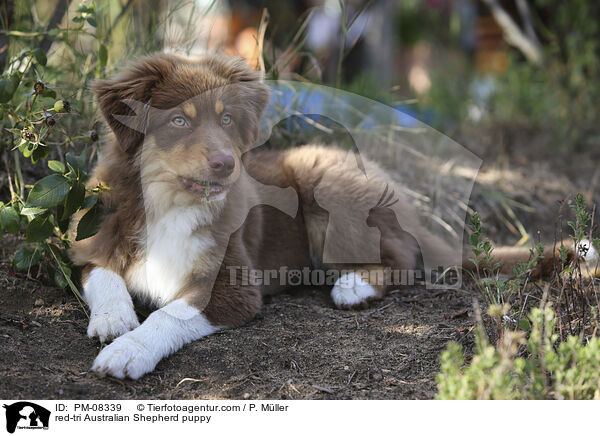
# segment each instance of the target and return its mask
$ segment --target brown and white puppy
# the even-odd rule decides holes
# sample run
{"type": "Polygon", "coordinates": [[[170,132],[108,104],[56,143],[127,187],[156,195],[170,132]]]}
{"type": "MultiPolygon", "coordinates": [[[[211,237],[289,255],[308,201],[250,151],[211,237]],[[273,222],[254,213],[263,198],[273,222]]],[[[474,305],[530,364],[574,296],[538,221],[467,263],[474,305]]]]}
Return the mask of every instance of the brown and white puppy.
{"type": "MultiPolygon", "coordinates": [[[[115,79],[98,82],[94,88],[101,112],[110,129],[88,186],[108,186],[100,193],[105,212],[99,231],[93,237],[72,243],[70,254],[75,263],[83,267],[84,296],[91,310],[88,335],[104,342],[115,339],[98,354],[92,369],[102,374],[136,379],[153,370],[158,362],[184,345],[223,328],[237,327],[251,320],[261,308],[262,295],[278,291],[283,285],[255,286],[231,278],[245,267],[258,270],[295,269],[322,267],[350,270],[336,280],[330,295],[338,307],[353,307],[385,294],[386,286],[368,282],[353,271],[354,264],[335,265],[323,258],[330,214],[320,206],[323,198],[333,199],[339,205],[353,205],[355,225],[345,227],[343,235],[327,242],[338,253],[365,253],[375,248],[381,257],[361,268],[413,270],[422,267],[422,255],[428,253],[428,263],[445,265],[452,250],[421,226],[410,204],[393,189],[394,182],[373,162],[363,161],[368,178],[356,168],[347,151],[312,145],[284,151],[248,150],[256,141],[259,123],[269,99],[269,90],[240,59],[209,56],[194,60],[160,53],[137,61],[115,79]],[[140,326],[130,295],[148,299],[158,308],[140,326]],[[366,247],[361,232],[377,227],[381,235],[377,247],[366,247]],[[285,200],[273,202],[274,193],[288,192],[285,200]]],[[[71,223],[74,230],[81,214],[71,223]]]]}

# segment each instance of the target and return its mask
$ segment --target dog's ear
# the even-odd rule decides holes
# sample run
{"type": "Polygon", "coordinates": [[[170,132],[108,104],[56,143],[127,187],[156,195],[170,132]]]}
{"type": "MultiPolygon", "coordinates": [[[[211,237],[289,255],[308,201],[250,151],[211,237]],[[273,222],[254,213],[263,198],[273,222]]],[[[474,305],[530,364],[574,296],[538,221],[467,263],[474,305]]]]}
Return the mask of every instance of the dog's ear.
{"type": "Polygon", "coordinates": [[[270,99],[270,89],[262,82],[263,76],[261,73],[250,69],[243,59],[238,57],[232,59],[231,68],[229,75],[229,80],[233,83],[236,88],[236,93],[246,115],[246,119],[241,129],[241,134],[244,141],[247,145],[253,145],[257,139],[259,131],[259,125],[266,107],[270,99]]]}
{"type": "Polygon", "coordinates": [[[133,153],[144,138],[148,108],[147,104],[151,99],[153,90],[175,67],[178,61],[176,56],[164,54],[160,54],[143,58],[134,64],[123,73],[110,80],[99,80],[92,86],[98,100],[99,107],[106,121],[116,136],[119,143],[126,152],[133,153]],[[125,118],[128,122],[124,123],[125,118]]]}
{"type": "Polygon", "coordinates": [[[259,128],[262,117],[266,107],[270,99],[270,89],[262,82],[255,81],[241,84],[243,90],[242,91],[243,103],[246,107],[247,121],[245,128],[242,134],[244,138],[244,142],[249,145],[253,145],[257,139],[259,134],[259,128]]]}

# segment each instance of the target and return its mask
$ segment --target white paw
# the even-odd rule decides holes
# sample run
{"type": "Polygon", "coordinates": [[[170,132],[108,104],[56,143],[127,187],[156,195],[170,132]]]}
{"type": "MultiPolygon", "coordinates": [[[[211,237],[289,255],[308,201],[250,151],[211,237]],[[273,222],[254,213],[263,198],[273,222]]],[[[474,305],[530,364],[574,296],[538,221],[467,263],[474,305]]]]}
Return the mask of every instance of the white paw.
{"type": "Polygon", "coordinates": [[[599,256],[598,253],[589,240],[583,238],[580,242],[577,249],[578,255],[582,257],[584,261],[589,262],[597,260],[599,256]]]}
{"type": "Polygon", "coordinates": [[[131,301],[117,299],[116,301],[110,301],[91,313],[87,333],[90,338],[97,337],[103,343],[107,341],[118,337],[136,328],[140,325],[131,301]]]}
{"type": "Polygon", "coordinates": [[[101,375],[110,375],[120,379],[127,377],[133,379],[137,379],[154,369],[158,361],[147,347],[135,338],[133,331],[118,338],[112,343],[104,348],[96,358],[91,369],[97,372],[101,375]]]}
{"type": "Polygon", "coordinates": [[[350,273],[342,276],[335,282],[331,292],[331,296],[336,306],[342,308],[348,308],[359,305],[376,296],[376,291],[371,285],[366,282],[357,273],[350,273]]]}

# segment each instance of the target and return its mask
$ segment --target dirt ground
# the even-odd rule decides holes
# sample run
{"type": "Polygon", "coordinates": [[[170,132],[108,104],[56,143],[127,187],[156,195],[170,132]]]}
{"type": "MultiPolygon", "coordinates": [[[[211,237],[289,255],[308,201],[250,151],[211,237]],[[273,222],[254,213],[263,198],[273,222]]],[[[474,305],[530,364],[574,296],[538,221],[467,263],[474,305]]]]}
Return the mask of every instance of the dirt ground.
{"type": "MultiPolygon", "coordinates": [[[[450,340],[460,341],[469,350],[473,342],[472,291],[432,291],[418,289],[396,291],[362,311],[342,311],[334,308],[327,291],[322,289],[303,289],[269,298],[257,318],[244,327],[219,333],[195,342],[160,362],[155,371],[137,381],[102,378],[88,371],[101,346],[86,336],[87,317],[72,294],[33,280],[12,269],[9,261],[20,242],[5,235],[0,244],[0,397],[8,399],[377,399],[430,399],[435,396],[440,354],[450,340]]],[[[555,234],[558,204],[576,192],[583,192],[590,203],[597,199],[600,174],[593,159],[581,159],[575,175],[560,171],[546,162],[532,161],[521,167],[484,167],[470,202],[483,217],[488,235],[497,242],[515,244],[520,237],[488,194],[492,190],[502,192],[505,198],[530,205],[530,211],[514,210],[530,234],[541,228],[546,242],[555,234]]]]}
{"type": "Polygon", "coordinates": [[[160,362],[156,370],[136,381],[101,378],[88,370],[100,348],[99,342],[86,337],[87,317],[71,293],[28,280],[3,264],[0,270],[0,284],[2,295],[0,310],[0,398],[11,399],[353,399],[431,399],[436,393],[435,375],[439,370],[438,356],[449,340],[468,341],[470,322],[466,311],[471,307],[471,297],[459,291],[396,291],[362,311],[343,311],[335,309],[325,289],[305,289],[292,293],[278,295],[267,301],[258,317],[245,327],[216,334],[193,343],[160,362]]]}

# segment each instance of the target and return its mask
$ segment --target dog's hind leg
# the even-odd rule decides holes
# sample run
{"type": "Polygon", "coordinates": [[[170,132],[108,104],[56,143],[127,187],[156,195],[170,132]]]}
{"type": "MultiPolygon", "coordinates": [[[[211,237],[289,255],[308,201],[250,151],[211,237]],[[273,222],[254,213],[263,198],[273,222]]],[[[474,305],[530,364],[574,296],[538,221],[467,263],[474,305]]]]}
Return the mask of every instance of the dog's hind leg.
{"type": "Polygon", "coordinates": [[[371,301],[383,298],[386,294],[390,287],[388,283],[389,277],[386,277],[385,271],[383,267],[379,265],[366,265],[355,269],[343,270],[341,275],[336,281],[331,291],[331,296],[334,303],[339,309],[356,309],[365,308],[371,301]]]}

